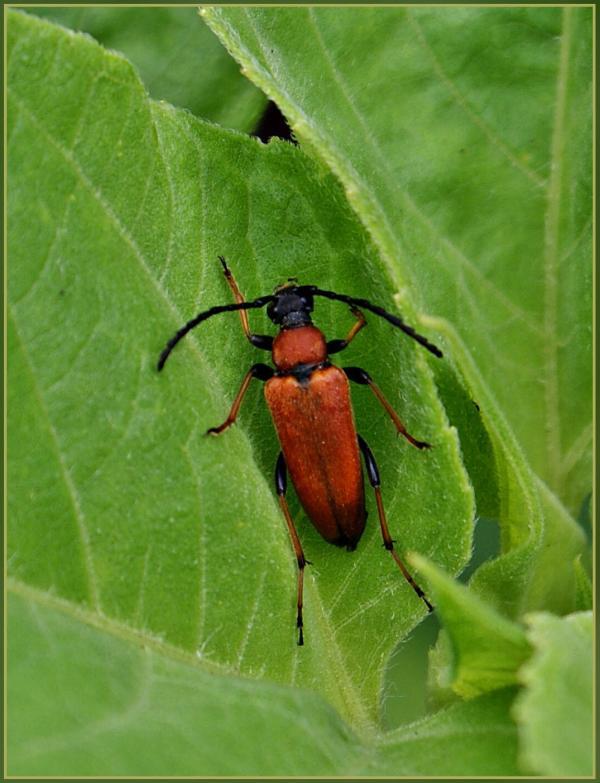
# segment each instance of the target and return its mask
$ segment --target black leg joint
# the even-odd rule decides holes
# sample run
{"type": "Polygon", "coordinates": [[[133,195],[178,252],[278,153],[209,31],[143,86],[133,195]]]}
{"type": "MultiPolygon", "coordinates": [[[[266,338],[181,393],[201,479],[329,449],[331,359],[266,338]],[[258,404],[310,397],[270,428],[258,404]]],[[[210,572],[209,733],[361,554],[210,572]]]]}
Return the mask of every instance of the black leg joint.
{"type": "Polygon", "coordinates": [[[252,345],[260,349],[270,351],[272,350],[273,342],[273,337],[268,335],[251,334],[249,337],[249,340],[252,345]]]}
{"type": "Polygon", "coordinates": [[[361,368],[357,367],[343,367],[342,369],[349,379],[350,380],[356,383],[364,385],[368,385],[372,380],[370,376],[366,371],[361,368]]]}
{"type": "Polygon", "coordinates": [[[277,460],[275,472],[275,476],[276,490],[278,494],[285,496],[287,489],[287,470],[285,461],[282,451],[280,453],[277,460]]]}
{"type": "Polygon", "coordinates": [[[274,370],[267,365],[260,363],[255,363],[251,368],[252,377],[262,381],[266,381],[270,379],[274,374],[274,370]]]}
{"type": "Polygon", "coordinates": [[[362,437],[358,434],[358,442],[364,458],[366,467],[367,475],[371,486],[375,488],[380,486],[380,478],[378,468],[373,455],[369,447],[362,437]]]}

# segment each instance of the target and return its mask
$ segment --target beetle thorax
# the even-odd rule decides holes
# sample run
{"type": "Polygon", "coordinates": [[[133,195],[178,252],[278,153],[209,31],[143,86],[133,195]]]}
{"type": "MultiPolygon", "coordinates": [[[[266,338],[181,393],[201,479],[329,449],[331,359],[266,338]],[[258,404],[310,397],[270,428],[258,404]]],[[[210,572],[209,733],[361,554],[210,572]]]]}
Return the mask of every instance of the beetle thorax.
{"type": "Polygon", "coordinates": [[[327,360],[327,349],[325,337],[317,327],[309,325],[290,329],[284,329],[275,337],[272,352],[273,362],[278,370],[285,372],[292,370],[295,366],[317,364],[327,360]]]}

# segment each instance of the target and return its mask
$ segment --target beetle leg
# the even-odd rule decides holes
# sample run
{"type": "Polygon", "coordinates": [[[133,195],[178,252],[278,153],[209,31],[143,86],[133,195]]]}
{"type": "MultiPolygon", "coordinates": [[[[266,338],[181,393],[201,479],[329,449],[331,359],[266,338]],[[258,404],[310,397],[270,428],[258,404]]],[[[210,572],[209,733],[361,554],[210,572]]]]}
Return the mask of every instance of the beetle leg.
{"type": "Polygon", "coordinates": [[[275,478],[276,488],[280,505],[287,524],[289,533],[297,560],[298,566],[297,616],[298,640],[298,645],[303,646],[303,618],[302,614],[303,598],[303,584],[304,566],[310,562],[306,560],[292,519],[289,510],[285,496],[287,488],[287,472],[286,465],[283,453],[280,453],[276,464],[275,478]]]}
{"type": "Polygon", "coordinates": [[[252,366],[245,376],[233,403],[230,411],[225,421],[217,427],[209,428],[206,433],[217,435],[230,426],[235,422],[243,399],[252,378],[257,378],[260,380],[265,381],[272,377],[274,373],[273,369],[266,364],[257,363],[252,366]]]}
{"type": "MultiPolygon", "coordinates": [[[[245,335],[252,345],[263,350],[272,350],[273,337],[267,335],[259,335],[251,333],[249,323],[247,312],[240,309],[239,313],[242,326],[245,335]]],[[[246,301],[238,286],[233,274],[229,268],[224,257],[219,256],[223,269],[226,280],[234,296],[236,303],[240,304],[246,301]]]]}
{"type": "Polygon", "coordinates": [[[340,352],[345,349],[348,345],[360,331],[363,328],[368,324],[363,313],[356,307],[352,305],[350,309],[353,315],[357,318],[357,322],[353,325],[345,339],[340,339],[332,340],[327,342],[327,351],[329,355],[340,352]]]}
{"type": "Polygon", "coordinates": [[[423,590],[418,586],[398,555],[394,547],[394,542],[390,535],[388,527],[380,491],[380,480],[378,468],[373,455],[369,447],[362,437],[358,434],[358,442],[364,458],[367,473],[369,481],[375,492],[377,506],[381,530],[385,548],[388,550],[399,567],[403,575],[415,592],[427,607],[429,612],[433,612],[434,608],[427,598],[423,590]]]}
{"type": "Polygon", "coordinates": [[[356,383],[369,386],[378,400],[387,412],[396,427],[398,433],[403,435],[412,445],[420,449],[425,449],[430,448],[430,444],[426,442],[417,440],[409,433],[401,420],[383,394],[381,390],[374,382],[368,373],[361,368],[355,367],[344,367],[343,370],[349,379],[356,383]]]}

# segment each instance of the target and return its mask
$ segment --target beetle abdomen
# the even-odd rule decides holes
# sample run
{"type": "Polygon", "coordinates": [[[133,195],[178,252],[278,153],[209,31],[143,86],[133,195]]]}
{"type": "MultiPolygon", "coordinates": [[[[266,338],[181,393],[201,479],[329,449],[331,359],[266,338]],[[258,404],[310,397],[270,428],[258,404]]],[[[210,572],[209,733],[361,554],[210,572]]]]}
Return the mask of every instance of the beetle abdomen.
{"type": "Polygon", "coordinates": [[[313,371],[307,383],[301,382],[292,375],[274,377],[265,384],[265,396],[272,415],[289,473],[303,508],[324,539],[340,546],[355,547],[364,529],[366,518],[361,464],[347,378],[339,368],[331,366],[313,371]]]}

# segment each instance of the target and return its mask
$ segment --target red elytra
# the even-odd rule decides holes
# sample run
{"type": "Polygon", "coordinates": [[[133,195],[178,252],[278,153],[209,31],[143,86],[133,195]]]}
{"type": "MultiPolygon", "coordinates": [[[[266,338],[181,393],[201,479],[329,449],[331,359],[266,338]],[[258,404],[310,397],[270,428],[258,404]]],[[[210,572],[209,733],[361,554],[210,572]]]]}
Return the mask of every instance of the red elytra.
{"type": "Polygon", "coordinates": [[[351,404],[348,379],[340,368],[331,366],[313,371],[308,383],[299,382],[293,375],[275,376],[265,383],[265,396],[278,436],[284,458],[299,499],[307,515],[324,539],[333,544],[354,549],[363,533],[366,518],[363,482],[358,442],[351,404]]]}

